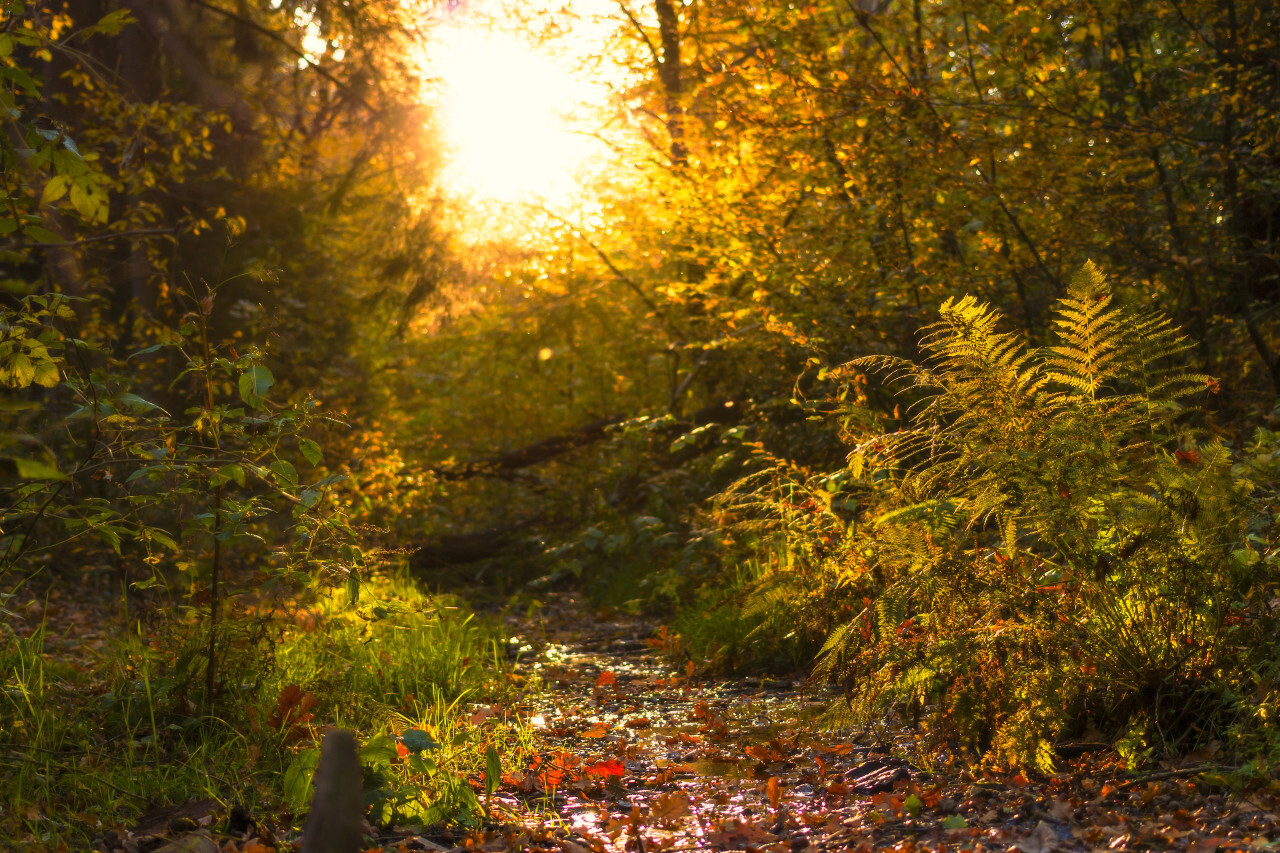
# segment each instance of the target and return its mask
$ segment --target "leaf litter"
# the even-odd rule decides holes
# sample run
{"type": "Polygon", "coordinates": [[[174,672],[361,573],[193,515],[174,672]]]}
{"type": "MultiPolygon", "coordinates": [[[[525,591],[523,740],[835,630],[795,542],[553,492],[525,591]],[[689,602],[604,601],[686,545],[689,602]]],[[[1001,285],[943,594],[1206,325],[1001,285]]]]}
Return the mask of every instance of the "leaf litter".
{"type": "Polygon", "coordinates": [[[617,853],[700,850],[741,850],[752,853],[851,851],[1153,851],[1280,850],[1277,786],[1237,793],[1213,775],[1223,769],[1200,762],[1131,776],[1115,753],[1087,744],[1049,777],[1018,770],[981,774],[955,763],[922,768],[905,759],[914,737],[906,726],[891,743],[867,733],[822,731],[818,714],[839,697],[823,685],[755,679],[718,680],[698,677],[693,666],[677,669],[659,650],[667,640],[642,620],[586,614],[566,598],[545,610],[540,629],[521,623],[531,653],[520,667],[548,685],[521,709],[538,731],[540,756],[527,773],[505,775],[499,794],[504,820],[522,830],[454,837],[454,853],[507,841],[529,851],[617,853]]]}
{"type": "MultiPolygon", "coordinates": [[[[1088,747],[1061,761],[1059,772],[1045,777],[1018,770],[982,774],[954,763],[922,768],[907,760],[913,736],[905,726],[892,743],[862,732],[823,731],[816,718],[838,695],[825,687],[787,680],[703,678],[690,664],[677,668],[661,650],[671,639],[641,620],[587,612],[567,596],[544,607],[539,622],[516,622],[517,674],[545,689],[530,691],[517,707],[478,706],[468,720],[477,730],[508,713],[523,717],[535,736],[535,750],[521,767],[504,767],[492,792],[490,820],[478,828],[370,826],[371,851],[429,851],[453,853],[673,853],[696,850],[739,850],[748,853],[827,853],[831,851],[1007,851],[1011,853],[1173,850],[1195,852],[1280,850],[1276,782],[1243,793],[1223,783],[1222,768],[1200,762],[1130,776],[1114,752],[1088,747]]],[[[244,830],[215,840],[208,832],[217,804],[203,803],[199,821],[177,820],[184,808],[146,815],[123,849],[147,852],[195,849],[239,853],[292,849],[288,831],[240,816],[244,830]]],[[[306,696],[289,694],[276,712],[294,725],[306,720],[306,696]]],[[[486,787],[480,778],[468,780],[478,791],[486,787]]]]}

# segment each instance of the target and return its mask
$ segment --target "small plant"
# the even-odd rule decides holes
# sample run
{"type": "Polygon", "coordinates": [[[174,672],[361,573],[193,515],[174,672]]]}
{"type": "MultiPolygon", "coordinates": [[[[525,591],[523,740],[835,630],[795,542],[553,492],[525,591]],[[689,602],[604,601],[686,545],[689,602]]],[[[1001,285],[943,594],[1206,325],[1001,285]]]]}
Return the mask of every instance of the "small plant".
{"type": "Polygon", "coordinates": [[[852,457],[850,475],[873,487],[882,511],[853,537],[830,571],[864,609],[830,634],[818,670],[845,683],[854,715],[865,722],[893,705],[924,711],[936,741],[968,745],[1002,760],[1051,767],[1057,739],[1092,722],[1125,743],[1136,758],[1146,750],[1174,751],[1222,734],[1236,712],[1233,697],[1249,673],[1240,631],[1262,631],[1253,603],[1276,579],[1247,541],[1249,485],[1233,475],[1231,451],[1219,440],[1202,438],[1184,426],[1187,404],[1214,390],[1216,382],[1179,366],[1190,345],[1160,316],[1117,307],[1100,273],[1087,264],[1058,308],[1056,345],[1029,352],[1015,334],[999,331],[1001,316],[970,297],[946,302],[922,345],[930,360],[921,365],[882,356],[859,360],[852,367],[885,372],[920,395],[907,428],[863,437],[852,457]]]}

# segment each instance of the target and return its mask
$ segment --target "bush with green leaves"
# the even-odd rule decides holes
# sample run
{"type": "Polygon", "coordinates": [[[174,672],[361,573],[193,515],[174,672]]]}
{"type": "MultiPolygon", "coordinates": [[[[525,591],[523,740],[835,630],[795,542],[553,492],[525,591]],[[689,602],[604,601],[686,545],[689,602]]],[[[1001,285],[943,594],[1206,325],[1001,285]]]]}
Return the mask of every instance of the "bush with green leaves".
{"type": "MultiPolygon", "coordinates": [[[[914,398],[910,420],[899,430],[864,433],[851,457],[850,474],[868,487],[881,512],[852,535],[830,567],[836,585],[863,610],[830,633],[818,671],[844,682],[854,717],[868,722],[894,706],[923,714],[935,741],[973,748],[997,761],[1051,767],[1059,740],[1096,728],[1116,740],[1131,759],[1225,737],[1245,717],[1256,674],[1275,654],[1275,624],[1269,611],[1278,576],[1250,498],[1258,469],[1235,467],[1227,444],[1187,427],[1189,407],[1217,389],[1214,380],[1182,367],[1191,344],[1160,315],[1119,306],[1097,269],[1087,264],[1057,307],[1054,344],[1030,351],[1018,335],[1000,330],[1001,316],[971,297],[947,301],[922,342],[924,365],[884,356],[855,360],[853,370],[883,372],[914,398]]],[[[852,422],[867,423],[865,413],[850,412],[852,422]]]]}
{"type": "Polygon", "coordinates": [[[184,317],[179,329],[157,328],[158,342],[119,360],[83,336],[92,323],[79,318],[68,299],[56,295],[27,297],[15,307],[0,307],[0,382],[11,390],[0,458],[10,470],[0,484],[0,575],[12,591],[40,573],[93,572],[113,565],[121,585],[138,594],[145,590],[181,621],[191,614],[205,622],[205,653],[188,670],[202,678],[206,714],[219,688],[217,666],[233,642],[222,624],[222,601],[238,591],[296,590],[321,578],[340,578],[355,600],[367,561],[340,503],[327,498],[343,477],[323,469],[321,447],[307,435],[323,416],[309,397],[273,402],[274,377],[257,350],[238,354],[233,346],[211,341],[208,320],[216,296],[211,291],[184,317]]]}

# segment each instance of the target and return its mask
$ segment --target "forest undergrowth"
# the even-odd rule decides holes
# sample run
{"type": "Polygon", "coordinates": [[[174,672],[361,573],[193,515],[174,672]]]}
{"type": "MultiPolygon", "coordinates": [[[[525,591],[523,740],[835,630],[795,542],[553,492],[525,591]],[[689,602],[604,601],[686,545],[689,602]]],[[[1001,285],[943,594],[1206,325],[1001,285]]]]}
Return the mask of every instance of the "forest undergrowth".
{"type": "MultiPolygon", "coordinates": [[[[402,848],[637,853],[652,849],[995,849],[1263,849],[1275,842],[1275,766],[1280,757],[1280,310],[1279,12],[1269,0],[1102,0],[1083,6],[928,0],[789,4],[624,0],[597,16],[571,4],[502,6],[475,26],[515,33],[610,91],[589,117],[613,158],[566,203],[486,203],[449,185],[448,112],[427,97],[462,5],[423,1],[0,0],[0,847],[177,852],[182,842],[246,852],[289,847],[310,802],[323,732],[350,727],[359,745],[366,838],[402,848]],[[585,57],[575,26],[601,38],[585,57]]],[[[489,135],[529,143],[530,127],[489,135]]]]}

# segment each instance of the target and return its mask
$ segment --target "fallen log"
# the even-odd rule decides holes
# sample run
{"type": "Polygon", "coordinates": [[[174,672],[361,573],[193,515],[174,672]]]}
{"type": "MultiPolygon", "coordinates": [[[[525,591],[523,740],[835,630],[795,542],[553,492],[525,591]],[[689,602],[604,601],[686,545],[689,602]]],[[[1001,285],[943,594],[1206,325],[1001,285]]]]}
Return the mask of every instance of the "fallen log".
{"type": "MultiPolygon", "coordinates": [[[[555,459],[572,451],[596,443],[610,436],[611,429],[630,419],[618,414],[593,421],[572,431],[552,436],[517,449],[496,454],[473,462],[429,467],[425,470],[443,481],[459,481],[484,476],[510,480],[521,478],[521,470],[555,459]]],[[[725,400],[704,407],[696,411],[680,423],[702,426],[715,423],[735,423],[742,418],[743,408],[737,401],[725,400]]]]}
{"type": "Polygon", "coordinates": [[[466,533],[437,535],[410,553],[409,562],[411,570],[418,574],[446,566],[467,564],[494,557],[516,544],[524,532],[543,518],[538,516],[510,524],[466,533]]]}

